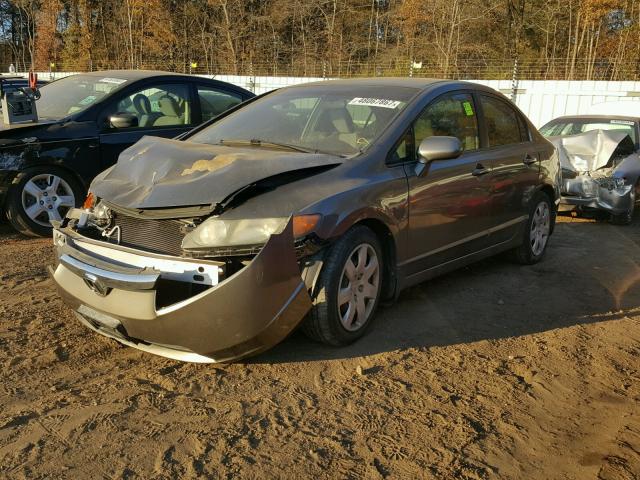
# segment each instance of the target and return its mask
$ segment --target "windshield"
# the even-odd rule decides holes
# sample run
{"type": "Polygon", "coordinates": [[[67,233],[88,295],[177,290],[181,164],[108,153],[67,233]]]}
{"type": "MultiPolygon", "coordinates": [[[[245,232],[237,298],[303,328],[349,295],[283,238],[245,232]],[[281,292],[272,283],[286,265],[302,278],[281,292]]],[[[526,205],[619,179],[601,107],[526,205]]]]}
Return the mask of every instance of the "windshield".
{"type": "Polygon", "coordinates": [[[360,151],[375,140],[418,91],[413,88],[368,86],[349,87],[329,84],[318,86],[305,86],[283,89],[270,94],[242,108],[192,136],[189,140],[200,143],[217,144],[249,143],[255,146],[267,146],[277,144],[303,150],[324,152],[342,155],[351,155],[360,151]]]}
{"type": "Polygon", "coordinates": [[[567,119],[552,121],[545,125],[540,129],[540,133],[546,137],[574,135],[594,130],[610,130],[623,131],[628,134],[636,145],[638,144],[637,132],[634,122],[630,120],[612,119],[582,118],[575,118],[573,119],[567,119]]]}
{"type": "Polygon", "coordinates": [[[110,77],[103,77],[88,75],[73,75],[48,84],[40,88],[41,96],[36,105],[39,118],[50,119],[59,119],[84,110],[116,89],[121,87],[126,83],[125,79],[110,77]]]}

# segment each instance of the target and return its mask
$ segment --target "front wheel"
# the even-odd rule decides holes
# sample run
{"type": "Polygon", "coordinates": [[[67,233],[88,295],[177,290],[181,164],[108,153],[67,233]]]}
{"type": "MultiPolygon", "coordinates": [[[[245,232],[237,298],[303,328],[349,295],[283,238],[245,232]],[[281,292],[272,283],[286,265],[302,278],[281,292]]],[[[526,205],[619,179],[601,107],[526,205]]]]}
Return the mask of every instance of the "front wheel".
{"type": "Polygon", "coordinates": [[[543,192],[537,192],[533,199],[530,212],[523,235],[522,244],[511,252],[515,261],[519,263],[528,265],[537,263],[543,258],[551,232],[552,222],[553,216],[552,203],[549,197],[543,192]]]}
{"type": "Polygon", "coordinates": [[[625,213],[617,215],[612,215],[610,219],[610,223],[617,225],[628,225],[632,223],[635,209],[636,197],[636,190],[640,189],[640,184],[631,189],[629,193],[630,199],[630,207],[625,213]]]}
{"type": "Polygon", "coordinates": [[[376,312],[381,294],[383,267],[383,260],[380,243],[376,235],[366,226],[356,226],[343,235],[330,249],[313,292],[313,308],[302,324],[302,330],[310,338],[324,343],[337,346],[349,344],[361,337],[365,332],[376,312]]]}
{"type": "Polygon", "coordinates": [[[51,235],[51,220],[62,220],[69,209],[78,206],[82,199],[83,188],[75,178],[66,171],[56,167],[43,166],[27,170],[21,173],[18,183],[12,186],[7,201],[6,214],[13,227],[24,234],[35,236],[46,236],[51,235]]]}

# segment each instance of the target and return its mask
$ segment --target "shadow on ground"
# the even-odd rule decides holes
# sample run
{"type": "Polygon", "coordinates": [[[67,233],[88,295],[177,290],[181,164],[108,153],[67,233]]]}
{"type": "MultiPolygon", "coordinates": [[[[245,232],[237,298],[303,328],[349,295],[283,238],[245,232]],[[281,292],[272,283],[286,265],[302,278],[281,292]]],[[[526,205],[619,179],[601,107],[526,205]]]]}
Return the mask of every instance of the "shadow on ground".
{"type": "MultiPolygon", "coordinates": [[[[535,266],[522,266],[511,263],[504,257],[488,259],[404,291],[394,305],[381,309],[366,336],[354,344],[338,348],[312,342],[300,332],[295,332],[286,340],[269,351],[246,361],[257,364],[300,362],[360,357],[411,348],[425,348],[521,336],[574,325],[613,320],[624,317],[625,311],[640,307],[640,215],[632,225],[623,227],[590,220],[576,220],[569,217],[561,218],[544,260],[535,266]]],[[[0,236],[27,242],[44,240],[32,240],[17,233],[6,223],[0,223],[0,236]]]]}
{"type": "Polygon", "coordinates": [[[425,348],[527,335],[568,326],[619,319],[625,316],[625,311],[640,306],[640,217],[631,226],[621,227],[602,223],[561,219],[543,262],[533,266],[518,266],[501,257],[487,260],[406,290],[394,305],[381,310],[366,336],[351,346],[334,348],[312,342],[299,331],[271,350],[247,362],[256,363],[299,362],[357,357],[410,348],[425,348]]]}

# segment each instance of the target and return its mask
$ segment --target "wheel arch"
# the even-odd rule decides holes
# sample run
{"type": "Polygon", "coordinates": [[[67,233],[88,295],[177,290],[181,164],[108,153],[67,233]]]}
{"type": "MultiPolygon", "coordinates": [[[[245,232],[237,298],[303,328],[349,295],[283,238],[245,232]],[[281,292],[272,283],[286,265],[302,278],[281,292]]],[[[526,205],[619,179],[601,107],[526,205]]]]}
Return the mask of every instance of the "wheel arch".
{"type": "Polygon", "coordinates": [[[63,171],[67,174],[82,187],[85,192],[87,191],[88,185],[79,174],[72,169],[66,165],[62,163],[47,162],[45,163],[35,163],[31,164],[20,170],[14,178],[12,184],[18,183],[23,176],[30,171],[37,169],[44,168],[52,168],[63,171]]]}

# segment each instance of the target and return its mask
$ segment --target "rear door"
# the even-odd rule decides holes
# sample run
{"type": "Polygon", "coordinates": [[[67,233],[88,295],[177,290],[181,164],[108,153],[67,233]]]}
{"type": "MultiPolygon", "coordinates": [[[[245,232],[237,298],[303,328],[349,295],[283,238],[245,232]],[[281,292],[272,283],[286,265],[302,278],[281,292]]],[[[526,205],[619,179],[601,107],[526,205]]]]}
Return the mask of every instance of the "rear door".
{"type": "Polygon", "coordinates": [[[540,171],[540,158],[535,144],[531,140],[527,125],[521,115],[507,100],[491,94],[479,93],[477,98],[482,120],[482,133],[486,147],[485,151],[490,157],[489,163],[491,168],[490,181],[490,188],[492,228],[491,243],[496,244],[509,240],[519,231],[519,227],[529,214],[529,203],[538,183],[540,171]]]}
{"type": "Polygon", "coordinates": [[[116,162],[120,153],[144,136],[149,135],[172,138],[191,129],[196,125],[195,120],[193,94],[190,82],[177,83],[169,82],[148,83],[132,92],[115,98],[101,113],[98,120],[98,125],[100,129],[100,147],[102,167],[106,168],[116,162]],[[109,122],[109,117],[116,113],[132,113],[138,118],[138,127],[115,129],[109,122]]]}
{"type": "Polygon", "coordinates": [[[410,147],[400,147],[397,157],[401,157],[406,149],[411,149],[410,155],[416,160],[416,150],[422,140],[430,136],[454,136],[459,138],[464,148],[463,154],[458,158],[431,162],[427,170],[418,177],[415,170],[415,163],[406,165],[409,188],[409,254],[411,259],[406,270],[406,275],[412,275],[446,262],[474,252],[487,246],[490,221],[490,167],[487,162],[488,157],[480,150],[479,124],[473,97],[470,92],[461,91],[442,95],[426,107],[413,124],[413,139],[410,147]]]}

